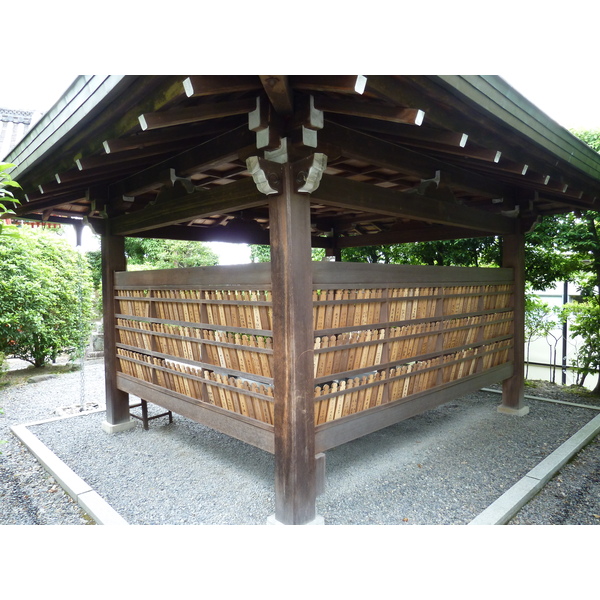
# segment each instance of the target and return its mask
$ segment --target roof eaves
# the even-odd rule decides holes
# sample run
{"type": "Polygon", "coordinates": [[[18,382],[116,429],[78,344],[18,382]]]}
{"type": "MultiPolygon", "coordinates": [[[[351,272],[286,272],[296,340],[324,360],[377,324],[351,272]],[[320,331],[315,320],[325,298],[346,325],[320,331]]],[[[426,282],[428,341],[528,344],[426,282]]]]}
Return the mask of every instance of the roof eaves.
{"type": "Polygon", "coordinates": [[[93,112],[100,103],[115,90],[122,87],[123,83],[130,78],[126,76],[105,76],[94,75],[90,76],[79,76],[63,95],[26,135],[9,154],[5,160],[16,165],[10,175],[17,180],[25,173],[36,165],[63,141],[75,132],[78,128],[93,112]]]}
{"type": "Polygon", "coordinates": [[[435,76],[442,82],[465,97],[470,103],[476,105],[480,111],[484,111],[556,157],[596,180],[600,181],[600,155],[586,144],[543,112],[500,77],[496,76],[435,76]]]}

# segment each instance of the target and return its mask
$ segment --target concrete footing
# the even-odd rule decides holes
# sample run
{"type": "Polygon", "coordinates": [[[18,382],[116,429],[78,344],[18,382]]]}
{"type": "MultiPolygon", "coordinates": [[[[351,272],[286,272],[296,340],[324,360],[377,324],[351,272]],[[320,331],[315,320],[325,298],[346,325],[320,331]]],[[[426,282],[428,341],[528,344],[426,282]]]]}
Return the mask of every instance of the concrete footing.
{"type": "Polygon", "coordinates": [[[504,414],[522,417],[529,413],[529,407],[525,406],[518,409],[516,409],[502,405],[499,405],[497,411],[504,414]]]}
{"type": "Polygon", "coordinates": [[[102,422],[102,427],[103,431],[110,434],[119,432],[126,431],[135,427],[136,425],[135,421],[130,419],[131,420],[118,424],[111,424],[106,421],[102,422]]]}
{"type": "MultiPolygon", "coordinates": [[[[317,515],[314,520],[309,522],[303,525],[325,525],[324,518],[321,516],[317,515]]],[[[285,525],[282,523],[276,519],[274,514],[267,518],[267,525],[285,525]]]]}

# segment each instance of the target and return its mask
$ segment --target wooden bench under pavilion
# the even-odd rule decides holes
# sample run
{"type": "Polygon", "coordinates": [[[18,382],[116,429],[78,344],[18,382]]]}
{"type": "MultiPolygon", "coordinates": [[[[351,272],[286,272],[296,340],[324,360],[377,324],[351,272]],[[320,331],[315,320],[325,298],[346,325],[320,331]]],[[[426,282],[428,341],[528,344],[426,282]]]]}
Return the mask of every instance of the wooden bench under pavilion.
{"type": "Polygon", "coordinates": [[[22,218],[92,227],[101,236],[106,384],[106,432],[130,428],[130,394],[275,454],[275,524],[306,524],[320,522],[314,505],[325,451],[497,382],[503,382],[501,412],[524,415],[524,236],[542,215],[600,208],[600,156],[548,117],[497,76],[278,76],[80,76],[6,159],[17,165],[12,174],[24,189],[17,212],[22,218]],[[126,271],[125,236],[271,245],[271,263],[135,272],[126,271]],[[343,248],[501,235],[502,268],[425,267],[340,262],[343,248]],[[311,262],[311,248],[324,248],[329,261],[311,262]]]}

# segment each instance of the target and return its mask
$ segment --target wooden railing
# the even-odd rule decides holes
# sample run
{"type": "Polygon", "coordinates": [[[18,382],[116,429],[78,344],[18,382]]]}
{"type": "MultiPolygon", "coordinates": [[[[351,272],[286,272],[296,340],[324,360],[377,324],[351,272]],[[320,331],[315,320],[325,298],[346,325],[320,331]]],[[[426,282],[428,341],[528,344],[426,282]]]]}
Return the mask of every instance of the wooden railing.
{"type": "MultiPolygon", "coordinates": [[[[314,348],[315,420],[318,426],[381,406],[406,401],[432,391],[442,389],[502,365],[510,365],[512,345],[512,272],[507,269],[446,269],[339,263],[314,264],[313,318],[314,348]]],[[[118,367],[122,374],[196,403],[211,406],[272,427],[274,421],[272,323],[271,292],[265,265],[249,265],[229,273],[237,278],[225,283],[227,271],[195,270],[119,273],[115,291],[118,367]]]]}
{"type": "Polygon", "coordinates": [[[508,362],[512,341],[512,284],[500,281],[475,285],[421,285],[351,288],[317,289],[314,294],[315,316],[315,343],[316,423],[320,424],[379,405],[400,400],[450,383],[508,362]]]}
{"type": "Polygon", "coordinates": [[[192,277],[179,277],[181,283],[166,283],[171,278],[167,272],[120,273],[115,290],[118,335],[117,354],[121,373],[201,402],[273,425],[272,335],[270,290],[268,285],[250,288],[246,285],[211,286],[210,269],[204,284],[193,283],[195,273],[192,269],[192,277]]]}

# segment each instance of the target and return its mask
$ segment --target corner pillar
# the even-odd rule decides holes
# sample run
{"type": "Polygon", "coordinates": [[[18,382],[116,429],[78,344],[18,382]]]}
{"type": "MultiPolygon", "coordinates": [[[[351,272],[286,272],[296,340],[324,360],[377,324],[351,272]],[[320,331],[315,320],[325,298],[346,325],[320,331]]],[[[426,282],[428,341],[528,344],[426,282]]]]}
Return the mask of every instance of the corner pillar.
{"type": "Polygon", "coordinates": [[[502,266],[513,269],[514,281],[513,308],[514,312],[513,325],[513,347],[511,352],[514,368],[513,376],[503,381],[502,394],[502,403],[498,408],[498,412],[520,416],[528,414],[529,408],[524,405],[524,383],[525,339],[525,234],[522,222],[518,219],[515,233],[503,237],[502,256],[502,266]]]}
{"type": "Polygon", "coordinates": [[[114,296],[115,272],[126,270],[126,263],[124,247],[124,237],[106,234],[101,236],[102,274],[102,285],[103,301],[105,373],[106,420],[102,426],[103,430],[110,433],[132,428],[135,424],[130,418],[129,409],[129,394],[118,389],[116,385],[117,365],[115,316],[116,310],[114,296]]]}
{"type": "Polygon", "coordinates": [[[310,210],[310,197],[297,191],[297,178],[293,165],[286,163],[281,166],[282,179],[281,194],[269,199],[273,317],[275,464],[275,509],[274,522],[286,525],[299,525],[310,524],[320,521],[316,515],[317,475],[315,452],[313,327],[310,210]]]}

